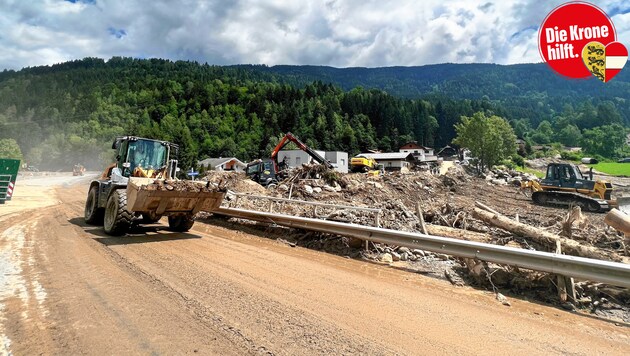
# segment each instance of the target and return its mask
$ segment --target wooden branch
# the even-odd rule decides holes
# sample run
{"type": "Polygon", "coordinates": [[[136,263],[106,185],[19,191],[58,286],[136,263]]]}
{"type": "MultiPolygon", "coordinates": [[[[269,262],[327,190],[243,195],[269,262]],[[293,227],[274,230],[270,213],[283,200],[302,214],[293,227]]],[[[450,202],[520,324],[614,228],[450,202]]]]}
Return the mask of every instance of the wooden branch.
{"type": "Polygon", "coordinates": [[[475,206],[481,209],[485,210],[494,214],[499,214],[497,211],[482,203],[478,201],[475,201],[475,206]]]}
{"type": "Polygon", "coordinates": [[[480,242],[489,243],[493,242],[493,237],[490,235],[472,231],[449,227],[445,226],[437,225],[426,224],[425,226],[429,235],[441,236],[464,240],[480,242]]]}
{"type": "Polygon", "coordinates": [[[473,214],[477,218],[487,223],[513,233],[517,235],[529,238],[538,243],[546,246],[551,249],[555,250],[556,241],[560,241],[566,254],[577,256],[599,259],[603,260],[622,261],[621,257],[612,252],[609,252],[590,246],[583,245],[573,240],[562,238],[557,235],[541,229],[532,226],[517,222],[500,214],[495,214],[481,209],[475,208],[473,214]]]}
{"type": "Polygon", "coordinates": [[[416,212],[421,224],[422,231],[424,234],[428,234],[426,225],[424,219],[422,209],[420,206],[420,204],[419,202],[416,206],[416,212]]]}

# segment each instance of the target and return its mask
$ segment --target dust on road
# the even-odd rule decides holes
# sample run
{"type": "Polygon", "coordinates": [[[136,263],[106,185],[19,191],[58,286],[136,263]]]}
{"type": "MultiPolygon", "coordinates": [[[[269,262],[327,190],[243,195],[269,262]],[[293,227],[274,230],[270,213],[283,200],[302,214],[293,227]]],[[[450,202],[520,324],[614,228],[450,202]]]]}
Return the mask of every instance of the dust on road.
{"type": "Polygon", "coordinates": [[[493,295],[469,288],[454,288],[445,282],[371,263],[289,246],[238,231],[199,223],[188,233],[171,233],[158,224],[136,230],[128,237],[109,237],[100,228],[84,225],[82,216],[87,184],[80,180],[52,189],[17,184],[12,213],[0,212],[0,354],[171,354],[190,353],[213,354],[323,354],[360,353],[364,354],[491,353],[534,354],[626,354],[630,347],[629,327],[515,299],[509,309],[496,302],[493,295]]]}

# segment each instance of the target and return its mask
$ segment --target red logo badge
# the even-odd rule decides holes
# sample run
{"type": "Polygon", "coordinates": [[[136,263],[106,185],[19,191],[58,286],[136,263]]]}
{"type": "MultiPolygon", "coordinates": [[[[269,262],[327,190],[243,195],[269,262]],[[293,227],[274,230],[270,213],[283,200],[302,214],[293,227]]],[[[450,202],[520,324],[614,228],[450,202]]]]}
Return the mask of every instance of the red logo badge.
{"type": "Polygon", "coordinates": [[[584,2],[571,2],[560,5],[550,12],[544,20],[539,32],[539,50],[543,59],[553,70],[562,75],[571,78],[586,78],[592,75],[606,83],[613,78],[624,66],[628,56],[628,52],[624,45],[616,41],[616,32],[613,24],[609,17],[600,9],[594,5],[584,2]]]}

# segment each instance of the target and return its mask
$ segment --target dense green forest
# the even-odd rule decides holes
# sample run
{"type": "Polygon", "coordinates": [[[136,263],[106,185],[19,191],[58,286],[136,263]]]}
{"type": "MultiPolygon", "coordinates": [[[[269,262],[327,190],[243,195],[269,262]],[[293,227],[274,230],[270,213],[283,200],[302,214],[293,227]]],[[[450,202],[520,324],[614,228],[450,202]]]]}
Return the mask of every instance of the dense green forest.
{"type": "MultiPolygon", "coordinates": [[[[387,71],[407,72],[418,68],[386,68],[369,70],[383,73],[362,76],[356,69],[339,69],[336,75],[318,77],[312,73],[300,74],[300,70],[326,67],[213,66],[191,62],[115,57],[107,61],[93,58],[0,73],[0,139],[13,138],[19,145],[25,160],[44,169],[69,169],[76,163],[82,163],[92,169],[100,169],[105,161],[111,160],[110,144],[115,135],[132,134],[174,141],[181,146],[179,158],[183,168],[191,167],[195,161],[206,157],[235,156],[244,161],[267,156],[283,134],[290,130],[308,144],[319,149],[348,151],[353,154],[370,149],[395,150],[404,142],[414,140],[426,145],[438,147],[450,143],[455,135],[454,126],[462,115],[469,116],[479,112],[508,118],[518,136],[534,143],[562,142],[566,144],[595,141],[612,130],[623,136],[628,122],[625,90],[630,87],[621,74],[603,90],[573,89],[562,83],[568,96],[564,102],[534,90],[526,91],[513,89],[500,74],[485,73],[475,65],[457,65],[459,75],[452,73],[438,82],[440,75],[432,74],[423,79],[421,73],[413,77],[430,84],[405,91],[400,80],[402,74],[394,75],[387,71]],[[498,89],[483,91],[491,87],[492,77],[498,89]]],[[[515,86],[528,88],[527,78],[536,78],[525,66],[515,86]]],[[[447,65],[421,67],[423,72],[450,72],[447,65]]],[[[518,70],[518,66],[489,66],[491,71],[518,70]]],[[[607,155],[612,156],[622,154],[617,144],[607,155]]],[[[595,85],[589,81],[563,81],[569,83],[595,85]]]]}
{"type": "Polygon", "coordinates": [[[611,103],[617,110],[626,125],[630,124],[630,70],[621,71],[611,82],[604,83],[593,77],[585,80],[570,80],[554,73],[545,63],[533,64],[506,65],[486,64],[439,64],[416,67],[352,68],[337,68],[321,66],[236,66],[240,68],[250,68],[262,73],[277,75],[282,81],[298,86],[317,81],[332,83],[346,90],[358,87],[382,89],[390,94],[404,98],[435,97],[442,97],[454,99],[485,99],[501,106],[507,116],[512,119],[528,119],[534,127],[544,120],[550,120],[555,116],[573,110],[579,110],[584,104],[596,107],[602,103],[611,103]]]}

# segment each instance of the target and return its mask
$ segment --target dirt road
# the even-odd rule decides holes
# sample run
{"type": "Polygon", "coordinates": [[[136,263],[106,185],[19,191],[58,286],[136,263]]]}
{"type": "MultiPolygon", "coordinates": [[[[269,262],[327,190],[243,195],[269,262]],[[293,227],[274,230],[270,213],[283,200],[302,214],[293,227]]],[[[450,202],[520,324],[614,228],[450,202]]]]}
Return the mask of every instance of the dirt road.
{"type": "Polygon", "coordinates": [[[630,347],[630,327],[626,325],[575,314],[513,298],[511,308],[497,302],[491,294],[470,288],[455,288],[443,281],[389,267],[284,245],[272,240],[221,227],[198,223],[190,233],[171,233],[158,224],[135,231],[131,236],[117,238],[104,235],[101,229],[85,225],[82,216],[87,187],[85,178],[64,185],[45,188],[18,182],[14,201],[0,208],[0,354],[309,354],[487,354],[628,354],[630,347]]]}

